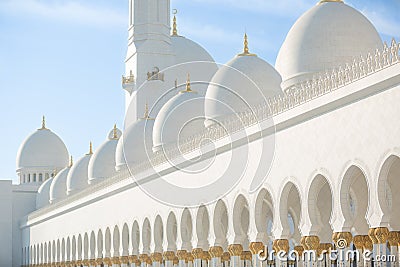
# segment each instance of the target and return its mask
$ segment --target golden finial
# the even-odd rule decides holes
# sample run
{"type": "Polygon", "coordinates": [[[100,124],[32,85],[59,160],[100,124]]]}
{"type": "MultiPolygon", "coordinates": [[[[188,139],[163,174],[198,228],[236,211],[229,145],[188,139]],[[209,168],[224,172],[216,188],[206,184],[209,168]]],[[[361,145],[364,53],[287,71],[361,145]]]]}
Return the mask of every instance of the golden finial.
{"type": "Polygon", "coordinates": [[[89,153],[86,155],[92,155],[93,153],[93,146],[92,142],[90,142],[89,149],[89,153]]]}
{"type": "Polygon", "coordinates": [[[252,54],[249,52],[248,39],[247,33],[245,33],[244,38],[244,48],[243,53],[239,54],[239,56],[255,56],[255,54],[252,54]]]}
{"type": "Polygon", "coordinates": [[[48,128],[46,128],[46,123],[45,116],[42,116],[42,128],[41,126],[40,130],[44,130],[48,128]]]}
{"type": "Polygon", "coordinates": [[[69,167],[72,167],[73,165],[73,158],[71,154],[70,159],[69,167]]]}
{"type": "Polygon", "coordinates": [[[190,74],[191,73],[188,73],[187,78],[186,86],[186,90],[187,92],[191,92],[192,90],[191,89],[190,74]]]}
{"type": "Polygon", "coordinates": [[[153,120],[155,119],[150,117],[150,113],[147,101],[145,105],[144,115],[142,119],[147,120],[153,120]]]}
{"type": "Polygon", "coordinates": [[[114,124],[113,133],[113,139],[118,139],[118,130],[116,124],[114,124]]]}
{"type": "Polygon", "coordinates": [[[178,36],[177,25],[177,18],[176,20],[177,9],[174,9],[173,12],[174,15],[173,20],[173,27],[172,36],[178,36]]]}

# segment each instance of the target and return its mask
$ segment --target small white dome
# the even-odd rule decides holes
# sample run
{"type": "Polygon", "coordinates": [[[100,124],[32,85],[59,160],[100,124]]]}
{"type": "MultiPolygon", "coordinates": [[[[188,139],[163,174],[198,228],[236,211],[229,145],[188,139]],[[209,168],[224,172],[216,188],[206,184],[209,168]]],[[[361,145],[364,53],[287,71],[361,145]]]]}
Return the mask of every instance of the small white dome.
{"type": "Polygon", "coordinates": [[[190,86],[190,82],[188,82],[186,90],[180,92],[166,103],[161,109],[155,120],[153,132],[153,151],[160,151],[163,145],[177,143],[181,140],[185,140],[187,138],[204,129],[204,92],[198,91],[191,91],[190,86]]]}
{"type": "Polygon", "coordinates": [[[128,166],[130,167],[147,159],[152,152],[152,135],[154,123],[154,119],[149,118],[145,118],[141,119],[126,128],[122,136],[119,140],[116,150],[116,170],[118,171],[122,170],[128,166]]]}
{"type": "Polygon", "coordinates": [[[376,49],[382,47],[382,41],[376,29],[366,17],[353,8],[339,1],[322,1],[302,15],[296,22],[290,30],[279,52],[276,63],[276,68],[282,76],[283,80],[282,87],[286,89],[301,81],[311,79],[315,73],[321,72],[332,69],[346,63],[351,63],[355,57],[365,56],[370,52],[375,52],[376,49]]]}
{"type": "Polygon", "coordinates": [[[39,188],[36,197],[36,208],[39,209],[44,207],[50,204],[49,200],[50,198],[50,189],[52,182],[54,178],[53,177],[43,182],[43,183],[39,188]]]}
{"type": "Polygon", "coordinates": [[[88,183],[90,184],[101,179],[110,178],[116,174],[115,167],[116,164],[115,159],[116,148],[118,143],[118,141],[121,136],[121,131],[115,127],[109,134],[106,141],[97,149],[91,158],[89,162],[88,169],[88,176],[89,178],[88,183]]]}
{"type": "Polygon", "coordinates": [[[50,203],[52,204],[63,199],[67,197],[67,177],[69,172],[71,168],[67,167],[63,169],[54,177],[50,187],[50,203]]]}
{"type": "Polygon", "coordinates": [[[92,156],[92,149],[90,149],[90,152],[77,161],[71,168],[68,174],[67,179],[67,195],[70,195],[75,193],[88,187],[89,186],[88,181],[88,168],[89,162],[92,156]]]}
{"type": "Polygon", "coordinates": [[[21,145],[17,154],[16,163],[17,172],[24,169],[34,168],[38,168],[51,171],[63,169],[68,165],[69,157],[68,151],[64,143],[59,136],[54,133],[50,130],[46,128],[43,121],[43,126],[28,137],[21,145]]]}
{"type": "Polygon", "coordinates": [[[214,62],[214,60],[210,54],[201,46],[195,42],[189,39],[182,36],[176,36],[171,36],[172,48],[175,55],[175,64],[179,64],[189,62],[201,61],[210,62],[214,62]]]}
{"type": "Polygon", "coordinates": [[[247,47],[247,36],[245,36],[246,47],[245,48],[246,52],[237,56],[220,68],[211,81],[206,94],[205,107],[206,125],[207,127],[220,118],[226,115],[244,111],[265,101],[269,98],[282,93],[280,86],[281,82],[281,78],[278,72],[268,63],[255,55],[249,53],[247,47]]]}

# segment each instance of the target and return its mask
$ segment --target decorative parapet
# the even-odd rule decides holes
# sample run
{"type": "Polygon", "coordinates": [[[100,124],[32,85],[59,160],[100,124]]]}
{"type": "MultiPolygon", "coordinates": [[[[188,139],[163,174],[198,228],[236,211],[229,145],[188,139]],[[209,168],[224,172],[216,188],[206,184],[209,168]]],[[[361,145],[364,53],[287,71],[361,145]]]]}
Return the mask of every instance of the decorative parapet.
{"type": "MultiPolygon", "coordinates": [[[[312,80],[305,81],[297,84],[288,89],[283,95],[279,95],[269,99],[263,103],[246,111],[228,116],[222,122],[223,127],[218,125],[208,128],[197,134],[177,144],[166,146],[162,153],[150,155],[148,160],[130,167],[130,169],[121,171],[114,176],[109,178],[54,204],[45,207],[30,214],[27,219],[33,219],[45,214],[51,210],[53,210],[78,200],[100,190],[127,179],[140,173],[165,163],[184,154],[192,152],[198,149],[203,145],[222,139],[234,133],[241,131],[247,127],[254,125],[272,118],[277,115],[341,88],[389,67],[400,63],[400,44],[393,39],[390,47],[385,43],[381,51],[377,50],[373,57],[370,53],[365,57],[361,57],[350,64],[346,64],[330,71],[325,72],[315,76],[312,80]]],[[[148,75],[150,78],[161,73],[158,72],[148,75]]]]}

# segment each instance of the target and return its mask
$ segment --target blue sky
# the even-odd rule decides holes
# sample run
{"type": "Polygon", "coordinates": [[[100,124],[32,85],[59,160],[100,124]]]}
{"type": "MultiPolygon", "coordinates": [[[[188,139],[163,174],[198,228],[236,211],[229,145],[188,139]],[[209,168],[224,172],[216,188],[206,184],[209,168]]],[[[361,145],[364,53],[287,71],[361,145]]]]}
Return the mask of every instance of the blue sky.
{"type": "MultiPolygon", "coordinates": [[[[0,179],[15,179],[15,158],[20,143],[32,132],[40,127],[42,114],[46,115],[48,127],[58,134],[63,139],[72,155],[77,159],[87,152],[90,139],[94,144],[95,148],[103,142],[115,122],[119,126],[123,125],[124,105],[124,96],[120,82],[124,67],[124,59],[127,41],[128,0],[0,0],[0,113],[0,123],[3,134],[0,139],[0,179]]],[[[242,49],[242,36],[245,29],[249,35],[251,51],[273,64],[280,47],[289,29],[300,15],[317,3],[317,0],[249,0],[245,1],[229,0],[171,0],[171,7],[179,10],[178,19],[179,33],[200,43],[213,55],[217,62],[225,63],[242,49]]],[[[400,39],[400,0],[354,0],[345,2],[364,13],[373,22],[385,41],[390,41],[392,36],[400,39]]]]}

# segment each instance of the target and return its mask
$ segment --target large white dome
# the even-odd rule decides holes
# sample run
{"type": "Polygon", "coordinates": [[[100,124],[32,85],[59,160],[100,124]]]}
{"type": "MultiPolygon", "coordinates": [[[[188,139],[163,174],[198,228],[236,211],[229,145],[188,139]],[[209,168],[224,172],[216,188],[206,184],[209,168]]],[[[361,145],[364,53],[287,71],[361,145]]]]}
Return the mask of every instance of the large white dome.
{"type": "Polygon", "coordinates": [[[204,129],[204,91],[192,91],[191,88],[190,81],[188,81],[186,90],[181,91],[167,102],[161,109],[156,118],[153,130],[153,151],[160,151],[163,145],[177,143],[204,129]]]}
{"type": "Polygon", "coordinates": [[[88,176],[89,180],[87,181],[91,184],[96,181],[102,179],[109,178],[116,174],[115,167],[116,164],[115,159],[116,148],[118,143],[118,141],[121,136],[121,131],[115,126],[113,130],[108,134],[107,139],[95,152],[91,158],[89,162],[88,169],[88,176]]]}
{"type": "Polygon", "coordinates": [[[67,177],[72,165],[63,169],[54,177],[50,187],[50,203],[54,203],[63,199],[67,197],[67,177]]]}
{"type": "Polygon", "coordinates": [[[67,179],[67,194],[70,195],[86,188],[89,186],[88,181],[88,168],[89,162],[93,154],[92,149],[91,147],[89,153],[85,155],[74,164],[68,174],[67,179]]]}
{"type": "Polygon", "coordinates": [[[311,79],[315,73],[329,70],[349,62],[352,62],[354,58],[361,55],[365,56],[370,52],[375,52],[376,49],[382,47],[382,41],[376,29],[366,17],[356,10],[340,1],[330,0],[325,0],[313,7],[299,18],[290,30],[279,52],[276,63],[276,68],[281,74],[283,79],[282,88],[286,89],[301,81],[311,79]]]}
{"type": "Polygon", "coordinates": [[[139,163],[147,159],[152,153],[152,135],[154,123],[154,119],[151,119],[146,113],[145,116],[128,127],[125,130],[117,145],[115,158],[116,164],[116,170],[118,171],[122,170],[128,166],[130,167],[135,164],[139,163]]]}
{"type": "Polygon", "coordinates": [[[218,120],[224,116],[230,114],[244,111],[265,101],[269,98],[282,93],[280,85],[282,80],[280,74],[268,63],[255,55],[248,52],[247,41],[247,36],[245,36],[245,52],[238,55],[226,64],[222,66],[212,79],[206,94],[205,106],[206,126],[212,125],[213,121],[218,120]]]}
{"type": "Polygon", "coordinates": [[[43,126],[28,137],[26,139],[21,145],[18,152],[16,160],[16,165],[17,171],[22,169],[37,168],[49,170],[53,171],[63,169],[68,165],[69,157],[68,151],[63,141],[54,133],[50,130],[46,128],[43,123],[43,126]]]}
{"type": "Polygon", "coordinates": [[[50,201],[50,189],[52,182],[54,178],[53,177],[49,179],[48,179],[39,187],[38,192],[36,196],[36,208],[39,209],[44,207],[50,204],[49,199],[50,201]]]}

